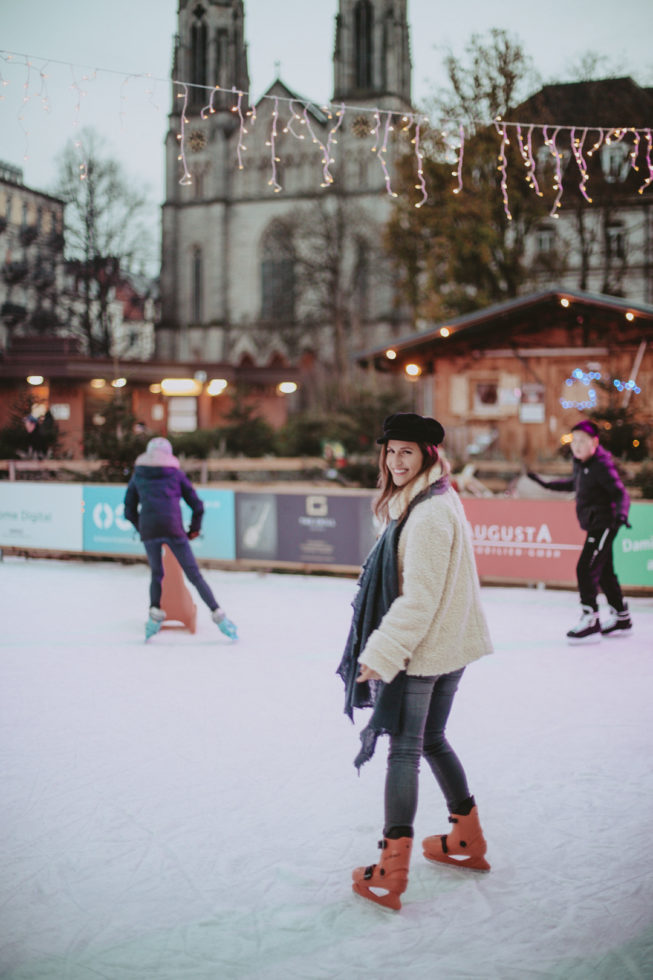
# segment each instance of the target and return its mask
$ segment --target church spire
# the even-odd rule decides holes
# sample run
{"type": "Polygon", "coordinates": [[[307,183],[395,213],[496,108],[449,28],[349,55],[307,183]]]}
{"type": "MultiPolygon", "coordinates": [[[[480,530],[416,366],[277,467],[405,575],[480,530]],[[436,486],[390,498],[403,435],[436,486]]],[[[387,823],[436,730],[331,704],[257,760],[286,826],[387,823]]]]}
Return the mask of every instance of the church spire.
{"type": "Polygon", "coordinates": [[[407,0],[339,0],[339,11],[337,17],[334,56],[334,101],[375,100],[385,96],[393,96],[409,106],[411,102],[411,70],[407,0]]]}
{"type": "MultiPolygon", "coordinates": [[[[178,32],[176,40],[173,70],[173,78],[191,83],[189,94],[189,112],[197,112],[209,102],[211,88],[216,85],[231,91],[232,85],[244,92],[249,92],[249,81],[246,45],[244,39],[244,0],[179,0],[178,15],[178,32]]],[[[213,99],[216,109],[226,108],[232,104],[222,98],[213,99]]],[[[173,105],[173,111],[180,111],[180,105],[173,105]]]]}

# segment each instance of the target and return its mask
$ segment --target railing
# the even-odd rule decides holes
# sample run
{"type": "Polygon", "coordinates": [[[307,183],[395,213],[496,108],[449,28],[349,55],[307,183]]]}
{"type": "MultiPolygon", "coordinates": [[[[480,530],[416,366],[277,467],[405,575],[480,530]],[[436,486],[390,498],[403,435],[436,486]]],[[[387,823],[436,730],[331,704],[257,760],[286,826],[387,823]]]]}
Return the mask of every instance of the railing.
{"type": "MultiPolygon", "coordinates": [[[[326,471],[330,465],[321,457],[293,457],[206,459],[185,459],[181,456],[180,461],[183,470],[199,474],[199,483],[209,483],[214,475],[241,473],[302,473],[315,470],[326,471]]],[[[15,481],[23,473],[51,473],[64,475],[68,473],[78,476],[91,476],[101,471],[110,464],[105,460],[66,460],[45,459],[41,460],[0,460],[0,472],[7,472],[9,481],[15,481]]]]}

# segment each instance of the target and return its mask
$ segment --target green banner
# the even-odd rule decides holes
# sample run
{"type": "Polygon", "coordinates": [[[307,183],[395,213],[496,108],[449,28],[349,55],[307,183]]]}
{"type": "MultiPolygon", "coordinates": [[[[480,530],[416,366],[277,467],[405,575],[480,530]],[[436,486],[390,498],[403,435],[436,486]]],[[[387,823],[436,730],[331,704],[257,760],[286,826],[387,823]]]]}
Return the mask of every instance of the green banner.
{"type": "Polygon", "coordinates": [[[615,563],[615,570],[622,585],[644,586],[653,587],[653,502],[636,502],[631,505],[629,519],[632,526],[630,529],[625,527],[621,529],[615,541],[613,550],[615,563]]]}

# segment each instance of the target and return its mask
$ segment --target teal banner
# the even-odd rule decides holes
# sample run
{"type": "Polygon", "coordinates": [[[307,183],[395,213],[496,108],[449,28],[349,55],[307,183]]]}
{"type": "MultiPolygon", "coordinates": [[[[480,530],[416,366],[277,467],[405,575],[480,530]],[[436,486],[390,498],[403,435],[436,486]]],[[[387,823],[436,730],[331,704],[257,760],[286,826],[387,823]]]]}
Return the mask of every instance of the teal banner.
{"type": "MultiPolygon", "coordinates": [[[[124,498],[126,489],[125,485],[106,484],[83,486],[83,550],[90,552],[105,552],[115,554],[145,554],[139,535],[124,516],[124,498]]],[[[197,489],[205,508],[200,537],[194,540],[192,546],[197,557],[230,560],[235,559],[234,492],[229,490],[197,489]]],[[[185,527],[190,526],[191,512],[183,500],[181,506],[185,527]]]]}

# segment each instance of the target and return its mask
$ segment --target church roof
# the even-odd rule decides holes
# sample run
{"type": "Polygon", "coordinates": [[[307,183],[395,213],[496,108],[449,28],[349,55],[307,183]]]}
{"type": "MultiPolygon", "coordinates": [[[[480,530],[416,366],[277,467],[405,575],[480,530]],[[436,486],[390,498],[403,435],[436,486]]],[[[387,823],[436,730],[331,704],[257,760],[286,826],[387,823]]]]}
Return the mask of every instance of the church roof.
{"type": "Polygon", "coordinates": [[[258,100],[255,107],[259,109],[263,102],[277,97],[283,100],[296,102],[303,106],[307,106],[310,113],[315,120],[322,125],[326,125],[328,121],[328,117],[321,107],[293,91],[278,76],[275,80],[258,100]]]}

